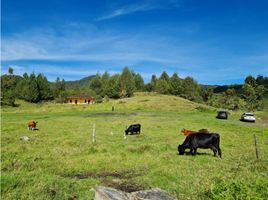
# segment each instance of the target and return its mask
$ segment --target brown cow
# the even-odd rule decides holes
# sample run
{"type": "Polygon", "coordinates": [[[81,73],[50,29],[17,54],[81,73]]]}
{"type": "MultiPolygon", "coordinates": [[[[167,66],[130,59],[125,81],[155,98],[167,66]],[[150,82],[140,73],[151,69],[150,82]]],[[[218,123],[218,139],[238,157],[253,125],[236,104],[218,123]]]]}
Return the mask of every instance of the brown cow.
{"type": "Polygon", "coordinates": [[[31,121],[29,122],[28,123],[28,130],[36,130],[36,126],[38,122],[36,121],[31,121]]]}
{"type": "Polygon", "coordinates": [[[181,133],[182,133],[186,136],[197,133],[198,132],[194,131],[188,130],[183,128],[181,131],[181,133]]]}
{"type": "Polygon", "coordinates": [[[184,129],[181,130],[181,134],[182,133],[186,136],[193,134],[200,133],[207,133],[208,134],[209,133],[207,129],[201,129],[197,132],[198,131],[193,131],[182,128],[184,129]]]}

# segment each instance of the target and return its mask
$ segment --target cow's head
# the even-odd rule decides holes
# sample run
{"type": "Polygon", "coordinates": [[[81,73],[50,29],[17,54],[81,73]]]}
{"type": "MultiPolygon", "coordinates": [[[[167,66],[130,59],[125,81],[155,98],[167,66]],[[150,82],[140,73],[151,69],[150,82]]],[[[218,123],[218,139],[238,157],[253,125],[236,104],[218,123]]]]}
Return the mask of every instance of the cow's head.
{"type": "Polygon", "coordinates": [[[181,145],[178,146],[178,151],[180,155],[184,155],[185,152],[185,148],[181,145]]]}
{"type": "Polygon", "coordinates": [[[181,131],[181,133],[185,133],[186,130],[183,128],[181,131]]]}

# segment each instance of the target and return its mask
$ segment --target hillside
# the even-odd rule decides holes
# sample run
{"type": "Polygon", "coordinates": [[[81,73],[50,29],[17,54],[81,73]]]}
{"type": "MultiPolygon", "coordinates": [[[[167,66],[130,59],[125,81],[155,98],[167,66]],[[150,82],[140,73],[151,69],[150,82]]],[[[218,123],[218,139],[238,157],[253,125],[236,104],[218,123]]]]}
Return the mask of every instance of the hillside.
{"type": "Polygon", "coordinates": [[[95,75],[91,75],[91,76],[86,77],[79,80],[71,81],[65,81],[66,87],[66,89],[75,89],[80,88],[78,89],[83,89],[88,87],[89,89],[90,80],[95,77],[95,75]]]}

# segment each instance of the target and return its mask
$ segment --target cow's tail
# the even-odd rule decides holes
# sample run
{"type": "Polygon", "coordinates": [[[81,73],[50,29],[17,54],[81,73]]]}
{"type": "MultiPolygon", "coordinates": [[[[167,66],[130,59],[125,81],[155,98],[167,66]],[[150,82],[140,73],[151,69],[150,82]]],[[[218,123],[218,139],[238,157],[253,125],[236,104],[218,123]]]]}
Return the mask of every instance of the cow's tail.
{"type": "Polygon", "coordinates": [[[219,157],[222,158],[222,153],[220,147],[220,135],[218,134],[217,142],[216,145],[218,152],[219,157]]]}

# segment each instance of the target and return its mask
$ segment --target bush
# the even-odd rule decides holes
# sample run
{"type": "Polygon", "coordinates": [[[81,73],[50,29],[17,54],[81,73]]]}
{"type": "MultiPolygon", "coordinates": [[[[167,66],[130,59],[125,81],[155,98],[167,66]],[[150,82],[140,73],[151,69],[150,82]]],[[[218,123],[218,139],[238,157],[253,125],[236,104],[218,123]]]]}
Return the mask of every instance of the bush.
{"type": "Polygon", "coordinates": [[[255,183],[251,181],[253,180],[231,180],[225,181],[220,179],[216,179],[213,186],[211,188],[208,192],[207,195],[209,199],[217,200],[220,199],[242,199],[240,200],[247,199],[267,199],[268,189],[268,181],[263,179],[256,179],[255,183]]]}

